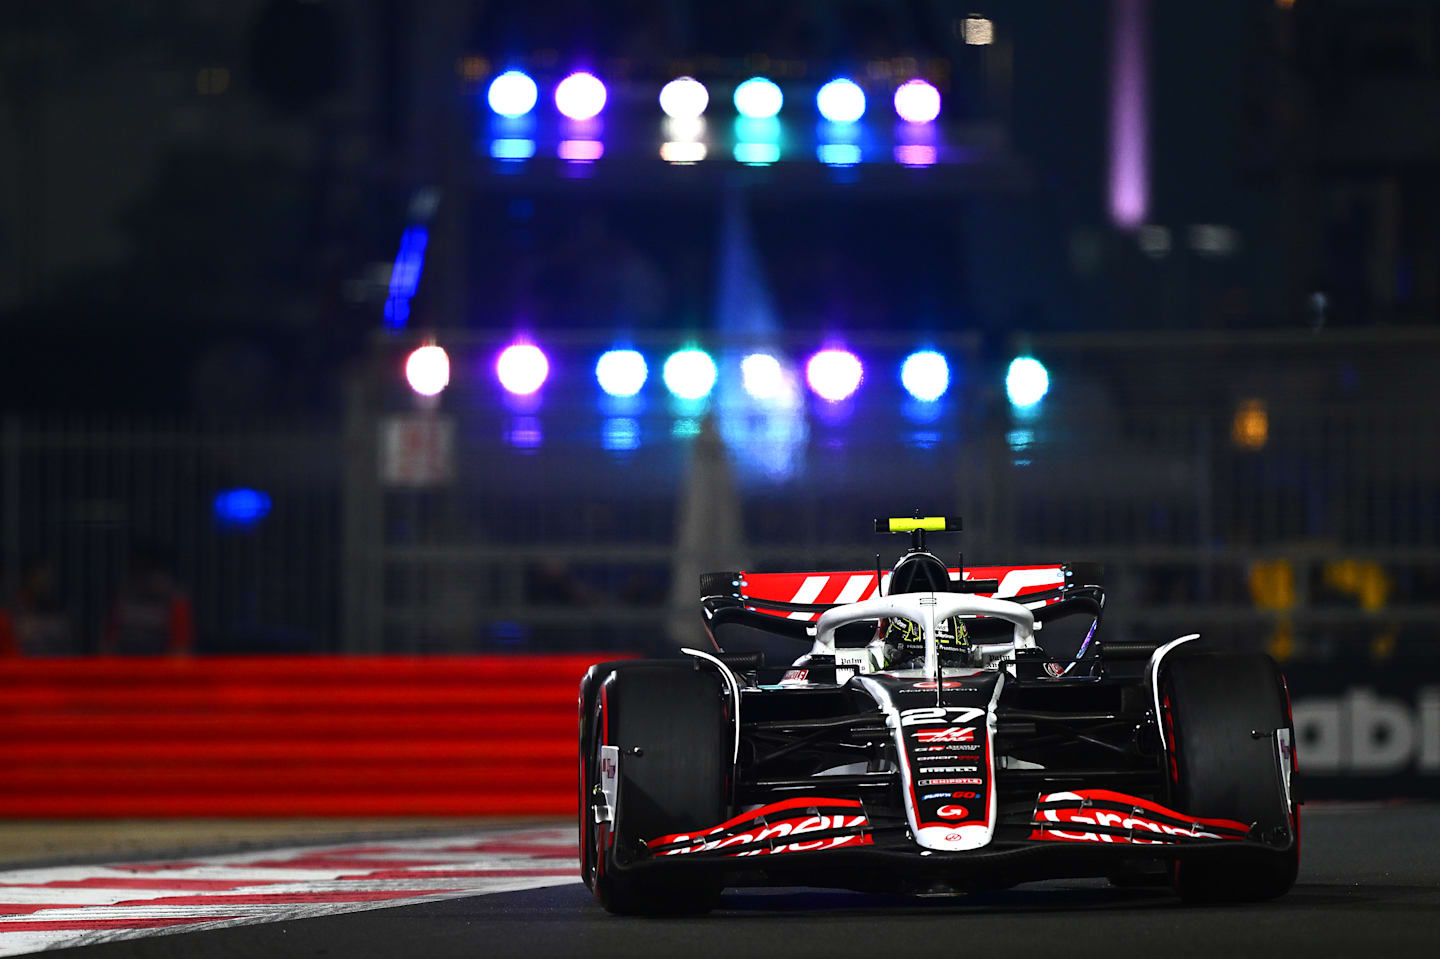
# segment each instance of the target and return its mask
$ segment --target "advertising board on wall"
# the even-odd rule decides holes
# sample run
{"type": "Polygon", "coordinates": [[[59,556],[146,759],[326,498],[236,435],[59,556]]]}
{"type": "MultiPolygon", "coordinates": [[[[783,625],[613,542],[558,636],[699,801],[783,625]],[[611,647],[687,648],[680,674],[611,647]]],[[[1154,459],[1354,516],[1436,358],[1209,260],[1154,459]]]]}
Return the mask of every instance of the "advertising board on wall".
{"type": "Polygon", "coordinates": [[[1301,775],[1307,799],[1350,798],[1440,797],[1440,675],[1414,665],[1379,666],[1334,663],[1323,666],[1294,664],[1284,667],[1293,702],[1301,775]]]}

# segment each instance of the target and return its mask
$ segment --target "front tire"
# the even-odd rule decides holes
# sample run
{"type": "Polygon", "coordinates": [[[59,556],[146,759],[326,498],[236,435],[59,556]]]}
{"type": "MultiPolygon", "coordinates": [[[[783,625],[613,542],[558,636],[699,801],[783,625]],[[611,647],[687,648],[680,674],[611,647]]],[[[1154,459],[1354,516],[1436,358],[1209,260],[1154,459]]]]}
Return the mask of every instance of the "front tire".
{"type": "Polygon", "coordinates": [[[1162,708],[1169,750],[1166,759],[1172,807],[1198,817],[1231,819],[1255,824],[1260,838],[1281,844],[1288,833],[1292,842],[1275,850],[1253,849],[1214,860],[1177,861],[1171,880],[1175,889],[1187,902],[1258,901],[1281,896],[1294,885],[1299,865],[1299,809],[1287,801],[1284,776],[1278,759],[1273,732],[1288,728],[1293,747],[1294,730],[1283,679],[1276,663],[1267,655],[1185,655],[1167,664],[1162,689],[1162,708]]]}
{"type": "Polygon", "coordinates": [[[695,914],[709,911],[718,901],[719,887],[715,882],[685,873],[673,874],[668,870],[629,871],[624,867],[642,855],[645,841],[667,834],[709,828],[723,820],[726,807],[725,786],[731,764],[727,691],[718,674],[691,662],[627,663],[600,682],[594,698],[584,781],[590,795],[582,795],[582,828],[587,830],[591,848],[581,857],[587,883],[603,907],[612,913],[631,915],[695,914]],[[594,824],[602,746],[618,747],[620,759],[612,821],[594,824]]]}

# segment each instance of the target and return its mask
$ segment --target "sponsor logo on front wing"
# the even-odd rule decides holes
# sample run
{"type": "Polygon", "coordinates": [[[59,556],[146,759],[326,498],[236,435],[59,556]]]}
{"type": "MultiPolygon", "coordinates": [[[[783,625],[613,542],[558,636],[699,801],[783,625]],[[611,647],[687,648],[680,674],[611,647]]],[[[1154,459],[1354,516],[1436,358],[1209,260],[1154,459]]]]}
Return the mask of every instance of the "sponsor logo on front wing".
{"type": "Polygon", "coordinates": [[[921,743],[956,743],[973,742],[975,726],[962,727],[929,728],[916,730],[915,734],[917,741],[921,743]]]}
{"type": "Polygon", "coordinates": [[[965,819],[968,815],[968,809],[964,806],[953,804],[947,804],[939,806],[935,811],[935,815],[939,818],[944,819],[965,819]]]}
{"type": "Polygon", "coordinates": [[[798,838],[806,833],[855,828],[866,826],[869,820],[862,814],[851,816],[836,814],[784,820],[756,826],[747,832],[731,835],[719,840],[705,840],[704,834],[696,835],[677,834],[650,841],[651,845],[679,842],[693,839],[696,845],[665,851],[660,855],[678,855],[739,847],[731,856],[751,856],[772,853],[815,851],[849,845],[868,845],[873,842],[868,834],[839,836],[807,841],[798,838]],[[752,844],[773,842],[778,837],[797,841],[755,849],[752,844]]]}

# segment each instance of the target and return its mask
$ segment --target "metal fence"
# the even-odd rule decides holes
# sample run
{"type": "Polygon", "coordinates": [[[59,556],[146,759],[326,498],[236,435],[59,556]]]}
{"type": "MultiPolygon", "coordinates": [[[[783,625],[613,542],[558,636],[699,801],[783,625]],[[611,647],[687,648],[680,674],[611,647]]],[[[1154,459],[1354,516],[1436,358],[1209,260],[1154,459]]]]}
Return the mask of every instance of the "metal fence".
{"type": "Polygon", "coordinates": [[[165,565],[192,599],[199,652],[245,650],[312,651],[338,648],[341,460],[334,427],[273,424],[240,426],[118,417],[23,418],[11,415],[0,426],[0,525],[6,605],[37,604],[59,647],[82,653],[99,649],[109,610],[138,557],[165,565]],[[216,497],[235,490],[253,491],[249,516],[217,510],[216,497]],[[37,577],[51,579],[50,595],[28,596],[37,577]]]}
{"type": "MultiPolygon", "coordinates": [[[[950,510],[965,517],[964,555],[974,564],[1092,560],[1107,564],[1109,632],[1127,638],[1160,638],[1197,628],[1237,646],[1264,646],[1283,656],[1322,657],[1359,646],[1377,657],[1434,654],[1430,624],[1440,609],[1440,414],[1413,388],[1440,366],[1440,340],[1426,333],[1175,336],[1146,342],[1109,337],[1036,338],[1014,346],[1044,358],[1052,374],[1052,392],[1029,413],[1013,409],[1002,392],[1003,360],[984,358],[971,340],[946,342],[959,370],[949,399],[921,423],[888,375],[904,351],[898,341],[870,343],[872,371],[852,407],[839,415],[811,399],[787,476],[755,475],[743,437],[728,436],[749,568],[864,568],[893,546],[867,534],[868,518],[898,509],[950,510]]],[[[683,417],[661,400],[636,418],[638,443],[606,449],[603,416],[573,383],[545,406],[518,408],[482,375],[428,414],[455,423],[454,481],[375,494],[384,518],[373,557],[369,643],[384,648],[662,647],[665,643],[681,510],[692,475],[693,429],[676,430],[683,417]]],[[[484,370],[498,343],[456,341],[461,369],[484,370]]],[[[407,402],[394,392],[376,405],[376,417],[403,409],[407,402]]]]}
{"type": "MultiPolygon", "coordinates": [[[[972,564],[1098,560],[1107,566],[1107,631],[1120,638],[1161,638],[1197,628],[1225,642],[1311,659],[1360,650],[1378,658],[1436,658],[1440,583],[1440,410],[1424,396],[1440,360],[1440,338],[1422,332],[1032,339],[990,356],[971,338],[934,340],[953,362],[948,396],[930,407],[907,399],[894,374],[909,344],[879,339],[852,345],[868,367],[854,400],[828,406],[808,396],[783,415],[762,415],[722,387],[736,357],[718,348],[722,385],[707,405],[675,403],[658,383],[660,359],[681,340],[661,336],[639,343],[652,361],[652,381],[636,400],[604,399],[593,383],[594,355],[610,344],[584,334],[556,340],[550,381],[535,398],[508,397],[493,381],[495,342],[452,337],[453,382],[439,403],[421,409],[398,373],[410,342],[383,341],[368,374],[354,380],[343,423],[226,425],[97,418],[0,420],[0,550],[8,602],[24,573],[48,561],[77,652],[93,650],[137,542],[161,543],[196,602],[199,650],[500,651],[659,649],[671,642],[672,596],[695,599],[674,577],[700,561],[760,568],[867,568],[898,545],[868,533],[869,517],[916,508],[964,516],[963,555],[972,564]],[[1051,392],[1029,413],[1012,408],[1003,391],[1005,360],[1025,350],[1049,365],[1051,392]],[[215,496],[240,487],[265,494],[270,511],[249,525],[217,516],[215,496]],[[728,452],[730,479],[693,463],[708,448],[707,411],[728,452]],[[707,535],[682,542],[682,512],[698,503],[715,517],[707,535]]],[[[794,337],[774,347],[797,361],[809,347],[794,337]]]]}

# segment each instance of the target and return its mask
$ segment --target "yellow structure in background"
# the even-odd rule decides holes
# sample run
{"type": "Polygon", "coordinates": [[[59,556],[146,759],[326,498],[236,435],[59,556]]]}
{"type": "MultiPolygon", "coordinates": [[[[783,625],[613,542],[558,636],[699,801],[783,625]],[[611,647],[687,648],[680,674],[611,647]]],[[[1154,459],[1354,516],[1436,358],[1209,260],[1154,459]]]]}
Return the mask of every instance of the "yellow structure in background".
{"type": "Polygon", "coordinates": [[[1287,559],[1259,560],[1252,562],[1249,573],[1249,586],[1252,599],[1257,608],[1277,612],[1277,620],[1274,632],[1267,644],[1267,651],[1278,661],[1284,661],[1293,654],[1295,645],[1292,614],[1296,604],[1295,576],[1293,564],[1287,559]]]}
{"type": "MultiPolygon", "coordinates": [[[[1267,651],[1279,662],[1291,657],[1295,650],[1293,614],[1298,602],[1294,566],[1289,559],[1256,560],[1250,565],[1248,583],[1253,603],[1259,609],[1277,613],[1275,629],[1267,643],[1267,651]]],[[[1322,568],[1322,585],[1336,592],[1355,597],[1361,609],[1375,614],[1384,608],[1393,590],[1393,580],[1380,564],[1372,560],[1339,559],[1326,562],[1322,568]]],[[[1393,654],[1396,642],[1396,629],[1388,625],[1372,636],[1369,649],[1372,659],[1387,659],[1393,654]]]]}
{"type": "MultiPolygon", "coordinates": [[[[1322,573],[1323,582],[1328,588],[1356,597],[1362,610],[1369,612],[1377,612],[1384,608],[1393,589],[1393,580],[1378,563],[1372,560],[1334,560],[1326,564],[1322,573]]],[[[1370,654],[1373,659],[1387,659],[1393,654],[1396,643],[1396,628],[1392,625],[1384,628],[1370,639],[1370,654]]]]}

